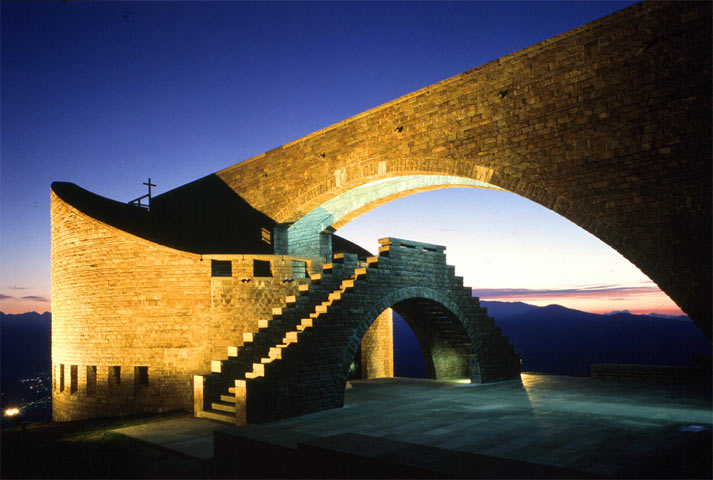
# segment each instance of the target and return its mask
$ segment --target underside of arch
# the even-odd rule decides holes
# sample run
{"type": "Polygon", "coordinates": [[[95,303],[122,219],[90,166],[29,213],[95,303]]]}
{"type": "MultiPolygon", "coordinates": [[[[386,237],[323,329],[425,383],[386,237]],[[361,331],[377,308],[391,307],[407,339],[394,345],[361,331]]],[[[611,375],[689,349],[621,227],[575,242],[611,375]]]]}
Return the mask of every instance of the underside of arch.
{"type": "Polygon", "coordinates": [[[310,211],[293,223],[282,224],[276,227],[276,254],[312,256],[316,257],[329,255],[331,251],[330,234],[358,216],[378,206],[402,197],[425,191],[436,189],[458,187],[486,188],[503,190],[484,181],[464,177],[444,175],[427,174],[390,177],[365,183],[333,197],[310,211]]]}
{"type": "Polygon", "coordinates": [[[414,298],[399,302],[392,307],[404,320],[415,334],[424,357],[427,377],[436,380],[463,378],[479,381],[479,375],[472,342],[466,330],[454,313],[450,311],[438,302],[425,298],[414,298]]]}

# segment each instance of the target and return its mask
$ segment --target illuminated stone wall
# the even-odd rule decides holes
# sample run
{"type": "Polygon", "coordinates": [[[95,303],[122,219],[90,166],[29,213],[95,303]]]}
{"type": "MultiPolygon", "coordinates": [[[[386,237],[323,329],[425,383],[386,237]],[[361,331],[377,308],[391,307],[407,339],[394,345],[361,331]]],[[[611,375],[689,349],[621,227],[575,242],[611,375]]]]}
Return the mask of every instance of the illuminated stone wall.
{"type": "Polygon", "coordinates": [[[379,315],[361,339],[361,354],[362,378],[369,379],[375,378],[394,377],[393,338],[393,319],[392,310],[389,308],[379,315]]]}
{"type": "Polygon", "coordinates": [[[210,343],[199,341],[208,338],[211,324],[210,295],[211,279],[210,262],[202,261],[200,256],[172,250],[132,236],[94,220],[70,206],[53,193],[51,202],[52,226],[52,314],[53,420],[63,420],[184,408],[192,403],[192,372],[205,370],[210,360],[210,343]],[[139,366],[148,368],[148,386],[135,385],[134,370],[139,366]],[[78,373],[76,393],[69,387],[71,366],[75,366],[78,373]],[[87,371],[96,368],[96,384],[87,391],[87,371]],[[110,375],[113,367],[119,367],[118,385],[110,375]],[[61,390],[62,366],[64,370],[64,388],[61,390]]]}
{"type": "MultiPolygon", "coordinates": [[[[254,207],[280,223],[291,224],[352,189],[384,179],[415,175],[433,175],[465,178],[486,183],[526,197],[562,215],[616,249],[653,280],[710,336],[711,314],[711,83],[711,4],[707,2],[644,2],[405,96],[226,169],[216,174],[254,207]]],[[[360,212],[417,190],[391,194],[359,208],[360,212]]]]}
{"type": "MultiPolygon", "coordinates": [[[[193,376],[210,372],[210,360],[228,358],[228,346],[241,346],[244,332],[258,331],[258,320],[270,318],[272,307],[285,306],[285,296],[296,294],[299,284],[309,281],[298,276],[321,266],[319,259],[268,255],[199,255],[168,248],[127,233],[92,218],[68,204],[53,192],[51,201],[52,223],[52,335],[53,419],[58,421],[193,408],[193,376]],[[212,276],[212,260],[230,261],[230,276],[212,276]],[[254,260],[269,262],[269,276],[254,276],[254,260]]],[[[371,337],[384,345],[372,345],[381,377],[390,374],[385,368],[392,356],[391,339],[385,337],[388,326],[380,324],[380,333],[371,337]]]]}

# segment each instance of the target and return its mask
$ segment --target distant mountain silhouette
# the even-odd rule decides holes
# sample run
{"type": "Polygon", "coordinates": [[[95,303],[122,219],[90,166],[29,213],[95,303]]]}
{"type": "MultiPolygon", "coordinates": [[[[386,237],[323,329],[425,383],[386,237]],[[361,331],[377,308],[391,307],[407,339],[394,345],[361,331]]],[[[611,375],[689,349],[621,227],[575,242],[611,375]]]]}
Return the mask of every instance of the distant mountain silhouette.
{"type": "Polygon", "coordinates": [[[480,306],[487,308],[488,316],[498,319],[503,319],[528,312],[541,307],[521,302],[511,302],[489,301],[480,300],[480,306]]]}
{"type": "MultiPolygon", "coordinates": [[[[711,344],[688,317],[664,317],[618,313],[603,315],[584,312],[555,305],[540,307],[520,302],[480,301],[523,358],[523,370],[557,374],[588,375],[591,363],[626,363],[688,365],[693,355],[711,355],[711,344]]],[[[1,391],[5,392],[18,379],[51,369],[51,313],[4,314],[0,312],[1,391]]],[[[413,334],[404,321],[395,315],[394,336],[396,374],[402,376],[425,376],[425,367],[420,349],[413,334]]]]}
{"type": "Polygon", "coordinates": [[[5,393],[8,382],[43,371],[49,372],[51,367],[51,315],[48,311],[42,314],[34,312],[19,314],[6,314],[0,311],[0,380],[2,384],[1,390],[5,393]]]}
{"type": "Polygon", "coordinates": [[[559,305],[550,305],[546,307],[536,307],[520,315],[498,316],[496,308],[487,310],[523,358],[523,370],[547,373],[585,376],[590,374],[589,366],[594,363],[628,363],[674,365],[689,365],[693,355],[711,355],[711,344],[697,327],[686,317],[665,318],[621,313],[610,315],[600,315],[566,308],[559,305]]]}

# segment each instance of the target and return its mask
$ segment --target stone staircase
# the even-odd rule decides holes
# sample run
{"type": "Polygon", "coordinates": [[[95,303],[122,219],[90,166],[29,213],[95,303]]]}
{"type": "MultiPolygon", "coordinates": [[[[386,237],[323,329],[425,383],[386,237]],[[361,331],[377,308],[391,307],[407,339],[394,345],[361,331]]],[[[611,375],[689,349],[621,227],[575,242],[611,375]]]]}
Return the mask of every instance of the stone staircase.
{"type": "Polygon", "coordinates": [[[342,372],[344,363],[348,365],[368,324],[368,319],[384,309],[376,302],[387,292],[414,291],[401,301],[393,303],[393,308],[416,327],[427,331],[424,338],[433,339],[428,347],[435,358],[429,375],[436,378],[470,377],[473,382],[501,380],[519,375],[519,356],[473,297],[471,289],[462,285],[462,278],[454,275],[454,267],[445,264],[444,247],[389,238],[380,240],[379,256],[359,262],[354,254],[334,254],[332,263],[324,264],[320,273],[312,275],[310,284],[300,286],[300,295],[285,297],[285,307],[273,309],[271,320],[260,320],[258,332],[244,334],[244,345],[228,348],[228,360],[212,361],[212,374],[194,377],[195,415],[240,425],[341,406],[346,372],[342,372]],[[448,300],[441,302],[430,299],[434,291],[443,291],[448,300]],[[491,360],[485,363],[481,361],[485,355],[491,360]],[[454,303],[447,309],[444,303],[454,303]],[[371,305],[374,312],[366,313],[371,305]]]}
{"type": "Polygon", "coordinates": [[[326,312],[329,306],[340,300],[343,293],[354,286],[354,281],[366,272],[359,264],[356,255],[338,253],[333,256],[332,263],[323,264],[320,273],[310,275],[310,283],[298,285],[298,296],[286,296],[284,300],[285,307],[276,307],[272,309],[272,319],[258,319],[258,333],[243,333],[243,346],[231,346],[227,348],[228,360],[215,360],[211,362],[211,374],[206,376],[198,376],[193,380],[202,385],[201,399],[194,402],[194,406],[200,417],[240,424],[243,415],[239,412],[241,392],[245,387],[245,380],[264,376],[266,364],[281,359],[283,350],[293,343],[298,342],[298,335],[306,329],[312,327],[314,319],[326,312]],[[214,401],[207,402],[206,397],[214,401]]]}

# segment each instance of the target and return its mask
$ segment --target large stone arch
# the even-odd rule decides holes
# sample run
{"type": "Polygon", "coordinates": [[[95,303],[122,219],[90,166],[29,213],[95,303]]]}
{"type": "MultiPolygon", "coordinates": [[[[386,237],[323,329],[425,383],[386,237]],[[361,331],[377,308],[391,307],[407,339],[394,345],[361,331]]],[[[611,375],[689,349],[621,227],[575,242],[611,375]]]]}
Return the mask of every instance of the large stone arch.
{"type": "MultiPolygon", "coordinates": [[[[441,313],[449,318],[460,327],[465,335],[472,344],[477,344],[477,338],[472,329],[464,305],[447,292],[428,288],[404,287],[390,292],[374,302],[362,317],[353,333],[360,342],[366,332],[379,315],[389,307],[404,319],[415,334],[424,357],[428,379],[468,378],[476,382],[480,382],[478,361],[475,357],[469,362],[463,355],[472,351],[467,352],[450,344],[444,339],[440,327],[429,321],[428,316],[415,314],[422,304],[431,302],[434,307],[441,309],[441,313]]],[[[356,352],[354,345],[359,345],[352,341],[344,354],[345,367],[349,369],[349,362],[356,352]]]]}
{"type": "Polygon", "coordinates": [[[686,312],[709,337],[711,333],[711,126],[711,6],[707,3],[644,2],[400,98],[221,171],[215,175],[250,204],[280,223],[293,223],[331,199],[363,185],[380,180],[411,175],[433,175],[458,177],[487,183],[522,196],[551,209],[606,242],[644,272],[686,312]]]}

